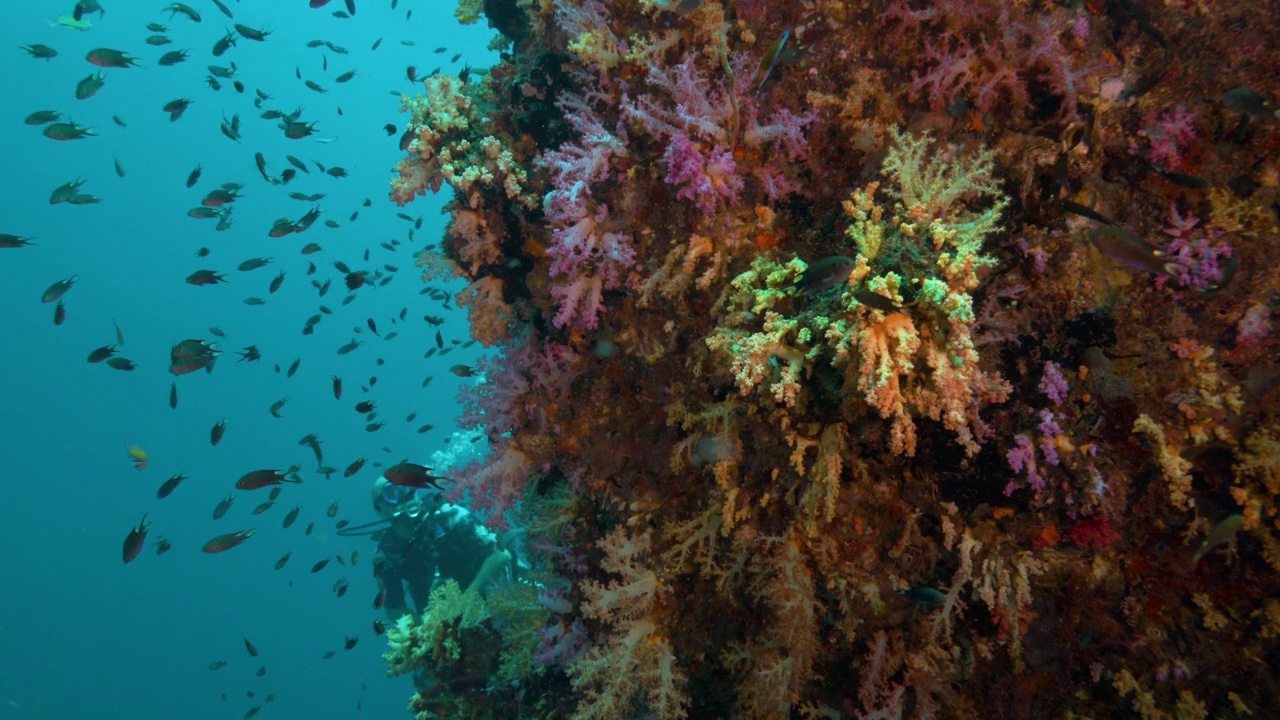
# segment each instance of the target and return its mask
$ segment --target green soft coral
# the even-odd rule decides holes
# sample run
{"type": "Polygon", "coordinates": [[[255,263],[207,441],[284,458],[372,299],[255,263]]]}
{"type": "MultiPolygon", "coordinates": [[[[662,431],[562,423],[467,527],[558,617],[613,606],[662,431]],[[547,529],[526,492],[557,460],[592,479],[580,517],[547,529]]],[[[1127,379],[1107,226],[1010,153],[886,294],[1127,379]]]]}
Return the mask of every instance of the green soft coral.
{"type": "Polygon", "coordinates": [[[489,611],[483,598],[477,590],[463,592],[456,581],[448,579],[431,593],[428,605],[419,622],[411,614],[403,615],[387,633],[389,649],[382,657],[388,664],[388,674],[394,676],[424,669],[435,669],[459,660],[462,650],[460,636],[466,630],[477,626],[489,617],[489,611]]]}
{"type": "Polygon", "coordinates": [[[764,385],[776,404],[803,408],[802,372],[822,355],[848,375],[846,387],[857,387],[867,404],[893,423],[891,446],[896,452],[912,456],[915,449],[914,416],[937,420],[954,433],[969,455],[978,452],[979,405],[1004,400],[1009,390],[999,378],[981,370],[971,334],[975,318],[969,291],[981,284],[979,270],[996,262],[980,252],[985,238],[998,229],[998,220],[1008,201],[995,187],[991,154],[983,149],[969,156],[932,151],[931,136],[910,137],[896,130],[882,168],[888,205],[875,202],[880,182],[854,192],[844,207],[851,219],[847,234],[856,256],[847,282],[838,286],[833,299],[816,293],[805,302],[793,301],[794,283],[806,267],[798,258],[783,264],[767,256],[757,257],[748,271],[735,278],[721,300],[722,324],[705,340],[713,355],[725,362],[744,397],[764,385]],[[886,307],[874,294],[898,308],[886,307]]]}

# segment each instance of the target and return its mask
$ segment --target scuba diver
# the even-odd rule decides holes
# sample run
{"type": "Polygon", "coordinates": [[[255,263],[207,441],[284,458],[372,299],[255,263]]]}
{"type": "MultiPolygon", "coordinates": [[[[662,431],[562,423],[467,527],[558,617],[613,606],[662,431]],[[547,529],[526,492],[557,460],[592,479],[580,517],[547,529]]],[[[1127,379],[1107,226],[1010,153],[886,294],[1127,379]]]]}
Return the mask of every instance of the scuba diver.
{"type": "Polygon", "coordinates": [[[465,591],[474,588],[482,590],[495,577],[510,572],[515,565],[511,551],[502,547],[498,537],[465,508],[444,502],[439,491],[396,485],[381,476],[373,484],[371,490],[373,507],[380,520],[345,529],[344,535],[370,535],[379,543],[373,564],[375,577],[384,593],[384,609],[392,621],[409,612],[420,614],[425,610],[432,590],[438,582],[453,578],[465,591]]]}

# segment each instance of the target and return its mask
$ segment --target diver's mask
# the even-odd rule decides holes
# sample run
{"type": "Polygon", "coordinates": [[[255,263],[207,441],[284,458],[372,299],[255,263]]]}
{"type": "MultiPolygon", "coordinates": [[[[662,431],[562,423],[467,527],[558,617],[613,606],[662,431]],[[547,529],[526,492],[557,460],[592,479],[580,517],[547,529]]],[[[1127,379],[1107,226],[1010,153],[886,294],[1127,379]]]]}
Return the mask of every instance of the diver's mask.
{"type": "Polygon", "coordinates": [[[397,485],[387,482],[381,489],[379,500],[390,516],[395,517],[407,516],[412,519],[417,519],[426,513],[428,509],[421,490],[397,485]]]}

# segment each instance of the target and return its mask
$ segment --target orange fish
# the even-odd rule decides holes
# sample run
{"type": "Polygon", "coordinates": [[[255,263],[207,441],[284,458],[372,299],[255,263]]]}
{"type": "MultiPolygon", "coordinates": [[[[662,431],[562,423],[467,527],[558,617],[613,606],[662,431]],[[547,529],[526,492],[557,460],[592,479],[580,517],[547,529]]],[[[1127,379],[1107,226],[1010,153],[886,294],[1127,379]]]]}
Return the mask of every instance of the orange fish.
{"type": "Polygon", "coordinates": [[[139,471],[143,471],[147,469],[149,465],[149,457],[146,451],[137,446],[130,445],[126,445],[126,449],[129,456],[130,460],[139,471]]]}
{"type": "Polygon", "coordinates": [[[389,483],[399,486],[417,488],[434,488],[444,490],[436,481],[449,479],[442,476],[436,476],[431,473],[431,469],[417,464],[404,462],[391,467],[384,471],[384,476],[389,483]]]}

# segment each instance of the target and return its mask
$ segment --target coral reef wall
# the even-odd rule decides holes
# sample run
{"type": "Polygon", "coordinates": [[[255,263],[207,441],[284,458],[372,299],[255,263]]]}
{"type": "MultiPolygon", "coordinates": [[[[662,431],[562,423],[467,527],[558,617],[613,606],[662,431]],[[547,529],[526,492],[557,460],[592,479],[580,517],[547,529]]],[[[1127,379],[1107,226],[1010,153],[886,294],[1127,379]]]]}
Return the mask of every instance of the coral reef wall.
{"type": "Polygon", "coordinates": [[[509,659],[524,642],[529,674],[500,681],[436,664],[436,684],[411,702],[417,716],[627,718],[1264,717],[1280,706],[1280,395],[1274,315],[1280,307],[1279,231],[1280,125],[1272,110],[1280,67],[1275,3],[993,0],[465,0],[458,18],[491,23],[503,61],[487,71],[427,77],[422,96],[403,100],[411,123],[391,195],[398,203],[449,186],[447,237],[420,257],[428,278],[462,275],[474,336],[495,351],[463,398],[466,425],[486,432],[489,457],[453,473],[453,494],[483,512],[495,528],[524,527],[541,622],[488,620],[472,629],[499,637],[509,659]]]}

